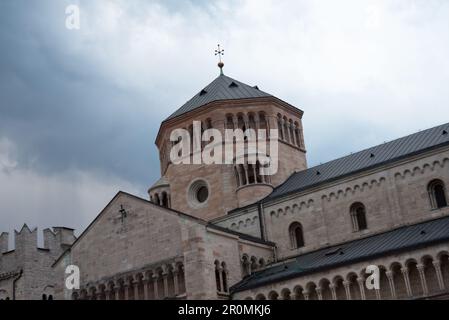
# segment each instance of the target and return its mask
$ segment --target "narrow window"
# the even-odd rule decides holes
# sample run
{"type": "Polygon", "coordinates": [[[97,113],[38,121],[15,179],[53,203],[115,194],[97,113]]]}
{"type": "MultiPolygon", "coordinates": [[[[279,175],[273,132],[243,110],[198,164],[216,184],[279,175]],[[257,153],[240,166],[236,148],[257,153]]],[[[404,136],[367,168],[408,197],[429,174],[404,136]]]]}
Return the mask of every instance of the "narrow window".
{"type": "Polygon", "coordinates": [[[226,265],[223,261],[222,266],[222,274],[223,288],[223,292],[228,292],[227,277],[226,265]]]}
{"type": "Polygon", "coordinates": [[[290,225],[289,230],[292,248],[300,248],[304,246],[304,241],[302,225],[298,222],[295,222],[290,225]]]}
{"type": "Polygon", "coordinates": [[[351,218],[353,226],[353,231],[361,231],[367,229],[366,211],[365,206],[361,203],[356,203],[352,205],[350,210],[351,214],[351,218]]]}
{"type": "Polygon", "coordinates": [[[446,192],[444,184],[441,180],[434,180],[429,183],[428,190],[432,207],[433,208],[437,209],[442,208],[447,206],[446,192]]]}

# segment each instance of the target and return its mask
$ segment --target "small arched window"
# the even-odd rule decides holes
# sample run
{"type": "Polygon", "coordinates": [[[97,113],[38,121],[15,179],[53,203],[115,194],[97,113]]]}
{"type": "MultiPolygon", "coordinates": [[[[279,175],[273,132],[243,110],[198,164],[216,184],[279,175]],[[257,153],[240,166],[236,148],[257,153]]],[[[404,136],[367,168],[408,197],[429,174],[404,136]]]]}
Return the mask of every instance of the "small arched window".
{"type": "Polygon", "coordinates": [[[168,195],[165,191],[161,193],[163,194],[162,195],[160,201],[162,206],[168,208],[169,206],[169,200],[168,195]]]}
{"type": "Polygon", "coordinates": [[[353,231],[358,232],[356,231],[361,231],[367,229],[366,211],[365,206],[361,203],[354,203],[351,207],[350,212],[351,210],[351,216],[353,227],[353,231]]]}
{"type": "Polygon", "coordinates": [[[428,186],[428,190],[432,207],[436,209],[446,207],[447,205],[446,191],[444,183],[440,180],[434,180],[430,182],[428,186]]]}
{"type": "Polygon", "coordinates": [[[298,222],[295,222],[290,225],[289,229],[290,237],[292,248],[300,248],[304,246],[304,242],[303,231],[302,225],[298,222]]]}
{"type": "Polygon", "coordinates": [[[227,270],[226,265],[223,261],[222,263],[222,271],[221,269],[222,275],[222,280],[223,286],[222,284],[223,290],[223,292],[228,292],[227,275],[227,270]]]}
{"type": "Polygon", "coordinates": [[[281,140],[284,140],[284,134],[283,123],[282,118],[280,114],[278,114],[278,128],[279,136],[281,140]]]}
{"type": "Polygon", "coordinates": [[[226,129],[234,129],[234,123],[232,115],[227,115],[226,118],[226,129]]]}

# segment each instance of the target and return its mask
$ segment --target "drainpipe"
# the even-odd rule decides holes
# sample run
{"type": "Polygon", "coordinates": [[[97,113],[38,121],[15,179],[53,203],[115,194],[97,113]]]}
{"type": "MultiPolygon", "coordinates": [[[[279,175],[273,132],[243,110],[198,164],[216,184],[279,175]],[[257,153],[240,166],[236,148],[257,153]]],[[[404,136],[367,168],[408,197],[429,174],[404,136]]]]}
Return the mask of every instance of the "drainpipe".
{"type": "Polygon", "coordinates": [[[265,226],[263,214],[263,206],[262,202],[259,202],[258,205],[258,211],[259,221],[260,227],[261,239],[266,241],[265,228],[265,226]]]}
{"type": "MultiPolygon", "coordinates": [[[[261,239],[267,241],[267,238],[265,224],[265,216],[263,213],[263,204],[264,203],[260,202],[258,204],[258,212],[260,227],[261,235],[261,239]]],[[[277,262],[278,259],[277,246],[276,244],[273,248],[273,254],[274,262],[277,262]]]]}
{"type": "Polygon", "coordinates": [[[21,277],[23,273],[23,269],[20,269],[19,273],[13,280],[12,296],[12,300],[16,300],[16,283],[21,277]]]}

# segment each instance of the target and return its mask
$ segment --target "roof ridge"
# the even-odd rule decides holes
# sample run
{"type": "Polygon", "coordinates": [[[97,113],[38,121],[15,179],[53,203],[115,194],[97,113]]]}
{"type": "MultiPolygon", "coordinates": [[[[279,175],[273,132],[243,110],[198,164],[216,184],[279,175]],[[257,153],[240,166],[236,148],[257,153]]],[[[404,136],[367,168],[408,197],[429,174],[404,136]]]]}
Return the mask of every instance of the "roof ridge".
{"type": "Polygon", "coordinates": [[[349,154],[303,170],[292,173],[285,181],[276,187],[270,195],[260,201],[263,202],[288,194],[295,192],[351,174],[378,166],[389,162],[396,161],[405,157],[444,145],[449,144],[449,135],[444,133],[449,123],[445,123],[417,132],[408,135],[349,154]],[[296,183],[294,182],[300,177],[302,179],[296,183]],[[319,175],[312,173],[319,172],[319,175]],[[364,153],[368,157],[363,157],[364,153]]]}
{"type": "Polygon", "coordinates": [[[271,95],[257,88],[257,89],[243,82],[226,75],[220,75],[211,82],[205,86],[197,93],[163,121],[169,120],[186,113],[194,110],[202,106],[215,101],[223,100],[244,99],[251,98],[270,97],[271,95]],[[229,86],[233,82],[238,86],[229,86]],[[207,93],[200,94],[204,89],[207,93]]]}
{"type": "Polygon", "coordinates": [[[280,261],[276,264],[259,271],[249,277],[242,280],[230,288],[232,292],[242,291],[268,284],[274,281],[280,281],[310,273],[317,272],[340,265],[344,265],[377,257],[407,250],[425,245],[440,243],[449,239],[449,234],[447,231],[447,226],[449,222],[449,216],[446,216],[407,225],[399,226],[394,229],[381,232],[364,237],[324,247],[291,257],[284,261],[280,261]],[[325,255],[330,249],[342,247],[343,255],[333,256],[335,255],[325,255]],[[425,228],[426,233],[418,232],[421,227],[425,228]],[[377,248],[371,252],[372,246],[377,248]],[[290,266],[287,268],[281,268],[286,265],[290,266]]]}

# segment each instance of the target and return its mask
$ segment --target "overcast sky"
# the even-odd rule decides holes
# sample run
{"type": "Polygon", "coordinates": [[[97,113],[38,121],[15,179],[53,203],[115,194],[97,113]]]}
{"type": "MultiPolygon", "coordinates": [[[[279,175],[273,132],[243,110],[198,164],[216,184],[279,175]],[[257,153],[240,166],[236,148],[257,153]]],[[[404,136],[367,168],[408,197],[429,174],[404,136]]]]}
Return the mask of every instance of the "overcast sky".
{"type": "Polygon", "coordinates": [[[218,42],[225,48],[225,74],[266,91],[302,109],[309,165],[314,165],[411,133],[449,121],[449,1],[414,0],[367,1],[271,1],[265,0],[233,1],[61,0],[1,0],[0,5],[0,232],[19,228],[25,222],[38,228],[62,225],[83,230],[119,189],[145,197],[147,188],[159,177],[159,163],[154,141],[160,122],[215,78],[218,74],[214,50],[218,42]],[[81,30],[67,30],[65,8],[71,4],[77,4],[81,11],[81,30]]]}

